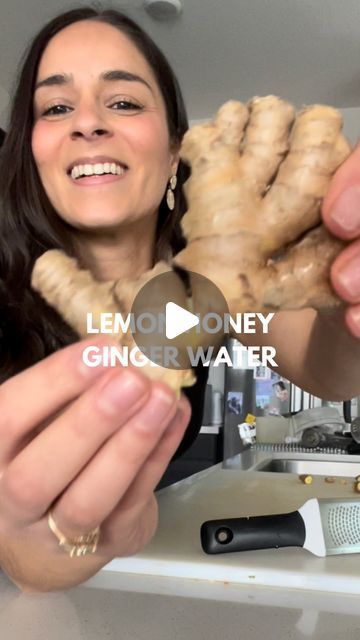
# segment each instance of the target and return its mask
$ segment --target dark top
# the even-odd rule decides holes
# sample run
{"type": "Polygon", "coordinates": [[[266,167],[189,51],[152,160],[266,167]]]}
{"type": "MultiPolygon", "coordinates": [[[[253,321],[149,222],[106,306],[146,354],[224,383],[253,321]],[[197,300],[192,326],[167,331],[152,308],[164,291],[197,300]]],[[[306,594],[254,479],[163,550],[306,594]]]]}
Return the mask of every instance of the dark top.
{"type": "Polygon", "coordinates": [[[194,369],[197,380],[195,384],[191,387],[187,387],[182,390],[190,402],[192,409],[192,415],[188,427],[182,440],[177,450],[172,459],[174,460],[184,453],[193,443],[198,435],[201,427],[204,408],[205,393],[209,370],[209,367],[200,365],[194,369]]]}

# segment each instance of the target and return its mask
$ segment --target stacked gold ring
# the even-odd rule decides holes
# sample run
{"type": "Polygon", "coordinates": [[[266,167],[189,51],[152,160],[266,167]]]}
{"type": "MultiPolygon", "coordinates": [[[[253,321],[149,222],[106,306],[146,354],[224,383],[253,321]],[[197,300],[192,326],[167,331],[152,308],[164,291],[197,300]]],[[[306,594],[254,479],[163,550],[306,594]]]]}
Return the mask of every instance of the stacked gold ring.
{"type": "Polygon", "coordinates": [[[100,536],[100,527],[98,526],[91,531],[78,537],[70,538],[66,537],[60,530],[54,520],[50,510],[48,513],[48,524],[50,529],[57,538],[59,542],[59,546],[69,553],[70,557],[77,557],[84,556],[88,554],[94,554],[96,551],[100,536]]]}

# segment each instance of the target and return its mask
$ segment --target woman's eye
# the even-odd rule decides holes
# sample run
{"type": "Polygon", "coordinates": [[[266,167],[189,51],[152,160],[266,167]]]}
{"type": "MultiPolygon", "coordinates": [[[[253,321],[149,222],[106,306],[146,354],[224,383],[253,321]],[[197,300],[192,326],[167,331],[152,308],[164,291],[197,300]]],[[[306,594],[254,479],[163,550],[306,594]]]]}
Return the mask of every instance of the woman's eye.
{"type": "Polygon", "coordinates": [[[53,115],[62,115],[66,113],[71,108],[65,105],[57,104],[59,105],[54,105],[45,110],[42,115],[44,116],[53,115]]]}
{"type": "Polygon", "coordinates": [[[143,108],[138,104],[129,100],[118,100],[110,105],[110,108],[117,110],[123,110],[127,111],[136,110],[140,110],[143,108]]]}

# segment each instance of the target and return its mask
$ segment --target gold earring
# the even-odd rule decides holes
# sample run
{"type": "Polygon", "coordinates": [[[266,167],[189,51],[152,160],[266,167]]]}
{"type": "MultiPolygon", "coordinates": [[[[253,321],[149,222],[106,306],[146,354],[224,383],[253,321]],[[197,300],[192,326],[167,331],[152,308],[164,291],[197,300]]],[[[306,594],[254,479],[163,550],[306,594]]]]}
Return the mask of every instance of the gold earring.
{"type": "Polygon", "coordinates": [[[171,211],[174,209],[175,203],[175,199],[173,191],[175,190],[177,183],[177,177],[174,173],[174,175],[172,175],[169,182],[169,186],[167,190],[166,199],[168,207],[171,211]]]}

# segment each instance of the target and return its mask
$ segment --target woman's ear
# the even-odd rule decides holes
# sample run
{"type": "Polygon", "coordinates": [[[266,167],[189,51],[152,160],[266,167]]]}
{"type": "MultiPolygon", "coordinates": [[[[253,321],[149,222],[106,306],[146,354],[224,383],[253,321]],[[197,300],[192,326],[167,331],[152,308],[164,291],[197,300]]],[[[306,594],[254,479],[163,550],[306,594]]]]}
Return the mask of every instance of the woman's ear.
{"type": "Polygon", "coordinates": [[[170,151],[170,159],[171,175],[176,175],[178,167],[180,160],[180,146],[179,142],[176,142],[172,144],[170,151]]]}

